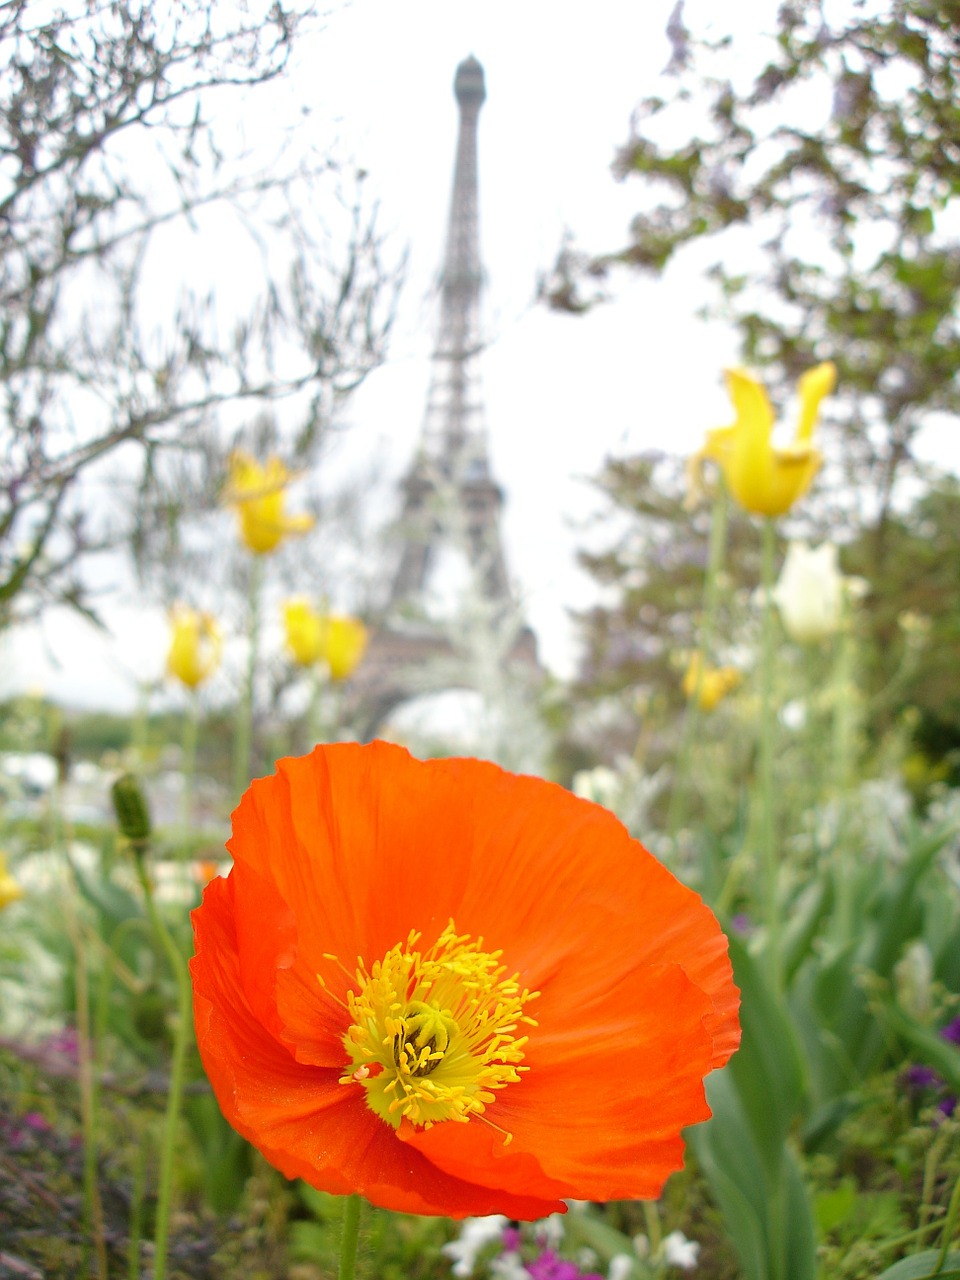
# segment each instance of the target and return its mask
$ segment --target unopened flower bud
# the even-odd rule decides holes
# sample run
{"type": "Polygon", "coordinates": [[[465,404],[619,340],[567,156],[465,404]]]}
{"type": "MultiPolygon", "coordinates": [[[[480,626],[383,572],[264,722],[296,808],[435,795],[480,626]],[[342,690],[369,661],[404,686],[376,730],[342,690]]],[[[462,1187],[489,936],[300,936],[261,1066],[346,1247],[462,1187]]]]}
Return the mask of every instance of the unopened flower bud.
{"type": "Polygon", "coordinates": [[[151,821],[148,807],[138,780],[133,774],[127,773],[117,778],[112,787],[112,796],[118,827],[122,835],[131,842],[141,843],[149,839],[151,832],[151,821]]]}

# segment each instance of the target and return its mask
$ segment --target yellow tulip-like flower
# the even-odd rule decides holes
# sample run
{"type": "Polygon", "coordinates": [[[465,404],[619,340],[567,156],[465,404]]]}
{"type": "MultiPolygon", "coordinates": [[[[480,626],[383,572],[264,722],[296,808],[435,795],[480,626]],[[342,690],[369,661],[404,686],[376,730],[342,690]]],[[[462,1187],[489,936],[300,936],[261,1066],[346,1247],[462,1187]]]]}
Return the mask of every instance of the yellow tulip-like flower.
{"type": "Polygon", "coordinates": [[[222,639],[219,627],[210,614],[197,611],[186,605],[176,605],[171,613],[172,639],[167,660],[167,672],[178,679],[189,688],[195,688],[207,678],[219,664],[222,647],[222,639]]]}
{"type": "Polygon", "coordinates": [[[258,555],[270,554],[287,536],[302,534],[313,528],[314,519],[306,514],[287,516],[284,509],[286,489],[293,478],[279,458],[273,456],[263,467],[247,453],[238,449],[230,457],[230,476],[224,499],[236,509],[239,517],[241,538],[250,551],[258,555]]]}
{"type": "Polygon", "coordinates": [[[368,642],[368,635],[365,625],[359,620],[350,616],[330,615],[325,620],[325,628],[323,652],[331,678],[335,681],[341,681],[349,678],[364,656],[368,642]]]}
{"type": "Polygon", "coordinates": [[[735,667],[728,667],[717,668],[706,666],[701,674],[701,655],[696,651],[692,656],[682,682],[683,693],[689,699],[696,697],[699,708],[707,713],[714,710],[719,703],[742,682],[742,673],[735,667]]]}
{"type": "Polygon", "coordinates": [[[5,855],[0,852],[0,911],[24,896],[24,889],[9,871],[5,855]]]}
{"type": "Polygon", "coordinates": [[[305,667],[312,666],[324,656],[325,649],[326,621],[323,616],[316,611],[305,597],[294,597],[287,601],[283,607],[286,643],[295,661],[300,665],[305,667]]]}
{"type": "Polygon", "coordinates": [[[774,416],[767,393],[761,383],[742,369],[726,371],[727,386],[736,412],[736,420],[731,426],[708,432],[704,448],[692,459],[688,474],[696,479],[704,459],[712,459],[720,464],[729,490],[741,507],[754,514],[773,517],[786,513],[809,488],[822,462],[822,456],[812,443],[821,401],[835,388],[836,370],[832,362],[824,362],[804,374],[799,381],[800,418],[793,443],[785,447],[774,446],[772,439],[774,416]]]}

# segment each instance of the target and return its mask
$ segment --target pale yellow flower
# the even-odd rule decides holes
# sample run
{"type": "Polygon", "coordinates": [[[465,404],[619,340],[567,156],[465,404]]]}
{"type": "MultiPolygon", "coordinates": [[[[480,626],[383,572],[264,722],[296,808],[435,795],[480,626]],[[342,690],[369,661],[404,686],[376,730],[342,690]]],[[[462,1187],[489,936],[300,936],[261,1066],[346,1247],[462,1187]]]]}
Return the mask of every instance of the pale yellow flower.
{"type": "Polygon", "coordinates": [[[693,496],[699,486],[703,462],[708,459],[719,463],[732,496],[747,512],[770,517],[783,515],[807,492],[822,462],[822,456],[812,443],[821,402],[834,388],[837,370],[831,362],[824,362],[804,374],[799,381],[800,417],[793,443],[783,448],[773,445],[774,414],[765,389],[759,381],[742,369],[727,370],[726,375],[727,386],[736,412],[736,420],[731,426],[710,431],[703,447],[690,461],[687,472],[693,496]]]}
{"type": "Polygon", "coordinates": [[[177,604],[171,612],[172,639],[167,659],[167,672],[192,689],[202,683],[215,669],[219,663],[222,649],[222,639],[220,630],[216,622],[210,614],[198,611],[186,605],[177,604]]]}
{"type": "Polygon", "coordinates": [[[6,855],[0,852],[0,911],[24,896],[24,889],[8,870],[6,855]]]}
{"type": "Polygon", "coordinates": [[[844,620],[846,601],[862,593],[865,586],[862,580],[845,576],[840,572],[837,547],[829,542],[813,550],[800,540],[789,544],[780,577],[771,595],[777,605],[787,634],[797,643],[808,644],[818,643],[839,632],[844,620]]]}
{"type": "Polygon", "coordinates": [[[742,681],[742,674],[737,668],[729,666],[718,668],[706,666],[701,673],[701,655],[696,651],[692,656],[682,681],[682,689],[685,696],[689,699],[697,698],[697,704],[702,711],[710,712],[731,692],[739,686],[742,681]]]}
{"type": "Polygon", "coordinates": [[[235,507],[239,517],[241,538],[250,551],[258,555],[270,554],[287,536],[302,534],[310,530],[316,522],[307,514],[291,516],[284,514],[286,490],[293,477],[278,457],[271,457],[263,467],[253,457],[238,449],[230,457],[230,477],[224,496],[227,503],[235,507]]]}

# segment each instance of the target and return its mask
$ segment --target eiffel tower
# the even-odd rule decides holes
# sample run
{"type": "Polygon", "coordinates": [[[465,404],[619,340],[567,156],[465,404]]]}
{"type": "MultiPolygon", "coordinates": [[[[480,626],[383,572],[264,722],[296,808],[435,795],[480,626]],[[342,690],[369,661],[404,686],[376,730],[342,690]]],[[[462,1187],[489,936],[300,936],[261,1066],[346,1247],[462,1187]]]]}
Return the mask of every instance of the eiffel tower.
{"type": "Polygon", "coordinates": [[[459,128],[452,195],[440,286],[440,317],[424,421],[418,451],[401,485],[402,513],[392,537],[399,554],[384,618],[374,631],[368,655],[356,674],[354,695],[362,736],[371,736],[394,707],[421,694],[478,685],[470,650],[477,643],[476,617],[442,621],[432,608],[431,581],[443,568],[443,556],[453,551],[472,580],[472,594],[487,629],[486,645],[499,644],[502,664],[533,679],[541,674],[534,635],[522,622],[509,585],[500,532],[503,491],[491,476],[479,374],[481,352],[480,304],[483,276],[479,254],[477,138],[478,114],[486,96],[483,66],[471,55],[457,66],[453,89],[459,108],[459,128]]]}

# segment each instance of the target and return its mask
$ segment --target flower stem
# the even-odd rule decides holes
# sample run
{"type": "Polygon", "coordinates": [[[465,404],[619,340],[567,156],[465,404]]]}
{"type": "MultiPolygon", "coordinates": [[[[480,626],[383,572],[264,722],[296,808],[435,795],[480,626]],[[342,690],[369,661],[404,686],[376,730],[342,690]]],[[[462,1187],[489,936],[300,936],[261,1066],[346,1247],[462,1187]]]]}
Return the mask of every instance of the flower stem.
{"type": "Polygon", "coordinates": [[[761,817],[761,856],[765,881],[767,944],[769,971],[774,992],[779,992],[781,983],[780,963],[781,929],[774,801],[774,736],[776,712],[773,703],[774,645],[773,589],[776,548],[776,528],[773,519],[764,520],[762,531],[761,717],[759,749],[759,782],[761,817]]]}
{"type": "Polygon", "coordinates": [[[700,701],[703,678],[710,663],[713,633],[719,595],[719,585],[726,549],[728,502],[725,488],[720,486],[713,504],[709,539],[708,560],[704,584],[704,600],[698,640],[700,659],[696,685],[685,706],[682,735],[667,820],[667,835],[672,842],[685,821],[688,796],[688,780],[690,763],[700,711],[700,701]]]}
{"type": "Polygon", "coordinates": [[[642,1204],[645,1224],[650,1247],[650,1254],[651,1258],[657,1258],[662,1245],[662,1228],[657,1201],[644,1200],[642,1204]]]}
{"type": "Polygon", "coordinates": [[[191,1021],[191,997],[189,976],[181,953],[158,912],[144,862],[143,849],[135,852],[137,872],[144,892],[146,908],[151,925],[172,969],[177,985],[177,1021],[174,1036],[167,1106],[163,1125],[156,1220],[153,1280],[165,1280],[170,1211],[171,1207],[175,1149],[183,1086],[186,1052],[191,1021]]]}
{"type": "Polygon", "coordinates": [[[181,844],[188,838],[192,825],[194,792],[195,788],[197,749],[200,709],[197,689],[191,689],[189,695],[189,703],[183,726],[182,747],[182,767],[183,789],[181,809],[181,844]]]}
{"type": "Polygon", "coordinates": [[[251,778],[251,752],[253,731],[254,691],[258,655],[260,626],[260,602],[262,575],[260,557],[254,556],[251,566],[248,595],[248,659],[245,680],[238,709],[234,745],[234,793],[237,798],[246,790],[251,778]]]}
{"type": "Polygon", "coordinates": [[[325,741],[325,727],[323,721],[323,703],[326,678],[322,668],[319,663],[315,663],[311,672],[311,685],[310,700],[307,717],[308,750],[319,743],[325,741]]]}
{"type": "Polygon", "coordinates": [[[853,640],[849,619],[845,609],[840,631],[836,637],[833,720],[832,771],[836,794],[837,816],[833,862],[836,881],[836,926],[839,946],[843,945],[852,938],[854,924],[851,897],[850,869],[845,853],[847,838],[848,798],[850,785],[853,735],[852,678],[852,656],[853,640]]]}
{"type": "MultiPolygon", "coordinates": [[[[84,1215],[90,1227],[96,1256],[96,1275],[102,1280],[107,1280],[108,1270],[103,1212],[98,1180],[98,1100],[96,1076],[95,1047],[91,1025],[88,959],[72,895],[69,888],[65,900],[67,930],[71,937],[75,960],[74,972],[78,1054],[78,1073],[82,1130],[84,1147],[83,1176],[84,1215]]],[[[76,891],[75,877],[72,889],[76,891]]]]}
{"type": "Polygon", "coordinates": [[[957,1219],[960,1214],[960,1177],[954,1185],[944,1225],[942,1243],[934,1274],[944,1270],[951,1242],[957,1223],[957,1219]]]}
{"type": "Polygon", "coordinates": [[[341,1248],[338,1275],[338,1280],[354,1280],[359,1233],[359,1225],[362,1200],[358,1194],[344,1197],[343,1210],[341,1248]]]}

